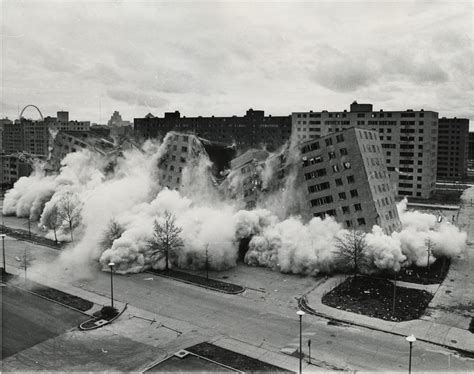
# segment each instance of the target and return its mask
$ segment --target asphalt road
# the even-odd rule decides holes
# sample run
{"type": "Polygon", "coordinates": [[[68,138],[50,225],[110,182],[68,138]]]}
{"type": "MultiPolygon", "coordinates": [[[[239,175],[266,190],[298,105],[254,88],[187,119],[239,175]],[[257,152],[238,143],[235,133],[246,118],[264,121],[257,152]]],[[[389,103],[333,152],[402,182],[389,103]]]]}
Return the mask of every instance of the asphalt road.
{"type": "MultiPolygon", "coordinates": [[[[279,274],[266,269],[251,268],[244,266],[231,271],[231,281],[237,284],[240,273],[244,284],[255,289],[236,296],[222,294],[179,282],[146,274],[114,277],[114,291],[116,299],[126,302],[138,308],[163,316],[190,323],[215,337],[226,336],[275,352],[297,341],[299,326],[296,314],[296,298],[310,288],[316,285],[317,279],[279,274]]],[[[371,371],[405,371],[407,367],[408,353],[408,344],[402,337],[351,326],[336,326],[328,325],[326,320],[313,316],[306,315],[303,320],[305,343],[310,337],[312,341],[312,355],[320,366],[330,369],[364,370],[371,371]]],[[[455,371],[474,372],[474,362],[442,347],[416,341],[413,352],[413,367],[420,371],[455,371]]],[[[68,275],[62,280],[72,286],[109,297],[110,279],[108,274],[93,270],[90,279],[74,280],[68,275]]],[[[59,254],[57,250],[27,244],[38,259],[42,258],[50,263],[59,254]]],[[[25,243],[10,240],[8,249],[7,266],[19,266],[14,257],[20,255],[25,243]]]]}
{"type": "Polygon", "coordinates": [[[11,286],[1,286],[2,325],[2,360],[22,350],[63,333],[67,330],[76,326],[88,318],[82,314],[24,291],[11,286]]]}

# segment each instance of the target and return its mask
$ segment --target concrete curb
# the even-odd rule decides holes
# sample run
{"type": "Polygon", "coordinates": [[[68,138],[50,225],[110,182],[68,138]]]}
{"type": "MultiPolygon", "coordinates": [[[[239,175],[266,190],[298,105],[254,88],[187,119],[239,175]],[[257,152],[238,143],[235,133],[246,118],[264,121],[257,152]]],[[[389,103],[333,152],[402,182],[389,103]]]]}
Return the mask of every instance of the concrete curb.
{"type": "MultiPolygon", "coordinates": [[[[320,312],[316,311],[307,304],[307,299],[305,294],[302,297],[298,299],[298,307],[305,312],[309,314],[313,315],[330,320],[355,326],[366,328],[372,330],[390,334],[402,337],[406,337],[406,334],[399,333],[395,331],[389,330],[384,329],[377,327],[344,319],[339,318],[335,318],[320,312]]],[[[469,357],[474,357],[474,351],[465,350],[457,347],[417,337],[417,340],[446,348],[451,349],[469,357]]]]}
{"type": "Polygon", "coordinates": [[[121,316],[125,311],[127,309],[128,303],[126,303],[124,307],[120,313],[119,313],[114,317],[110,320],[106,320],[107,322],[103,324],[89,328],[87,328],[81,327],[85,324],[93,320],[101,320],[96,318],[98,317],[94,317],[84,322],[79,325],[79,329],[82,331],[89,331],[100,328],[102,327],[110,324],[121,316]]]}
{"type": "MultiPolygon", "coordinates": [[[[203,285],[198,283],[196,283],[179,278],[153,272],[149,271],[145,271],[146,273],[151,274],[170,279],[175,280],[192,285],[211,290],[232,295],[236,295],[244,292],[247,289],[244,287],[239,285],[235,285],[240,287],[243,289],[240,291],[227,291],[212,287],[203,285]]],[[[226,282],[221,282],[224,283],[226,282]]]]}

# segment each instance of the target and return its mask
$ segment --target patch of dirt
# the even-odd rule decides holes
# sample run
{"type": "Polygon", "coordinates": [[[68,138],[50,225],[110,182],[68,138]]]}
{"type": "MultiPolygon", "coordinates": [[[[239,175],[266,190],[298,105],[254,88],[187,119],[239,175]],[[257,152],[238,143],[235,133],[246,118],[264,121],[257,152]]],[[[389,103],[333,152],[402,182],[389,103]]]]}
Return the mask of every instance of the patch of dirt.
{"type": "Polygon", "coordinates": [[[422,316],[433,296],[433,295],[426,291],[401,287],[396,286],[395,309],[393,311],[394,288],[394,284],[388,280],[361,276],[349,278],[338,286],[322,297],[323,304],[342,310],[390,321],[404,321],[416,319],[422,316]]]}
{"type": "Polygon", "coordinates": [[[290,372],[287,370],[238,353],[219,347],[207,342],[201,343],[186,349],[188,351],[206,358],[231,367],[240,371],[245,372],[290,372]]]}

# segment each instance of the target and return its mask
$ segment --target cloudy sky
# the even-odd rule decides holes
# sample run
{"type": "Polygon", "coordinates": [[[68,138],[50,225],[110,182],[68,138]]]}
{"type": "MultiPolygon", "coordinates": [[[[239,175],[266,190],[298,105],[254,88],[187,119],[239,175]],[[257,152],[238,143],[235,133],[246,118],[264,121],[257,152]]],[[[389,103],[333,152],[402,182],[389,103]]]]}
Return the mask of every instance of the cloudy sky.
{"type": "MultiPolygon", "coordinates": [[[[164,111],[180,110],[183,115],[241,115],[250,107],[279,116],[302,110],[344,110],[354,100],[373,103],[375,109],[395,110],[412,109],[437,110],[441,116],[469,117],[474,131],[474,84],[472,78],[473,3],[449,1],[348,2],[176,2],[136,1],[39,1],[1,0],[2,68],[1,117],[18,118],[18,110],[27,104],[37,104],[45,115],[54,115],[59,110],[69,110],[70,118],[105,123],[114,110],[119,110],[124,118],[129,120],[151,113],[161,116],[164,111]]],[[[36,118],[32,110],[24,116],[36,118]]]]}

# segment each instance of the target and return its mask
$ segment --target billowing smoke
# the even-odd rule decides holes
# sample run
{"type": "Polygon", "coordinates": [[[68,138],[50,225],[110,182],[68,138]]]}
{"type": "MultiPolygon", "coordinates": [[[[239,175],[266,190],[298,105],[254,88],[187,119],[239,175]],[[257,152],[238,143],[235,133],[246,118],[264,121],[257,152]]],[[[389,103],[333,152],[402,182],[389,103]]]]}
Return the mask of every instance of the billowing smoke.
{"type": "MultiPolygon", "coordinates": [[[[120,273],[139,272],[151,267],[161,269],[165,267],[164,259],[151,256],[150,241],[153,237],[154,221],[162,222],[165,212],[169,212],[175,217],[177,226],[181,228],[181,238],[184,244],[172,261],[171,266],[188,269],[199,269],[204,267],[207,255],[211,268],[221,270],[235,266],[238,260],[241,241],[245,238],[249,246],[243,260],[249,265],[269,267],[282,272],[313,275],[323,272],[333,272],[341,269],[336,240],[349,232],[332,218],[307,220],[297,215],[298,175],[290,171],[282,188],[268,196],[253,210],[242,210],[243,202],[217,192],[210,170],[210,160],[203,154],[183,169],[180,192],[163,187],[165,183],[160,184],[159,163],[168,148],[168,137],[161,144],[146,142],[140,150],[127,150],[115,160],[111,172],[109,159],[87,150],[70,154],[62,161],[62,166],[58,174],[48,175],[38,169],[29,177],[22,177],[5,196],[3,212],[8,215],[27,216],[50,229],[48,236],[53,237],[50,222],[55,209],[68,196],[74,196],[80,218],[73,229],[74,240],[59,258],[60,267],[88,270],[98,265],[105,269],[112,260],[120,273]],[[293,200],[290,204],[277,203],[293,200]]],[[[402,226],[402,231],[387,235],[376,225],[365,237],[366,244],[365,255],[369,263],[369,271],[376,269],[398,270],[411,264],[426,266],[428,257],[427,244],[431,249],[431,261],[440,256],[454,256],[465,248],[466,235],[455,226],[445,222],[439,223],[435,215],[406,210],[407,201],[402,201],[398,206],[402,226]]],[[[70,229],[64,220],[59,219],[59,240],[70,240],[70,229]]],[[[270,169],[280,173],[275,157],[270,169]]],[[[267,174],[263,181],[267,186],[271,179],[267,174]]]]}

